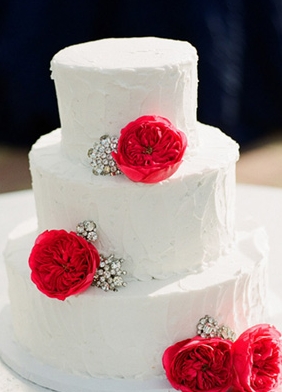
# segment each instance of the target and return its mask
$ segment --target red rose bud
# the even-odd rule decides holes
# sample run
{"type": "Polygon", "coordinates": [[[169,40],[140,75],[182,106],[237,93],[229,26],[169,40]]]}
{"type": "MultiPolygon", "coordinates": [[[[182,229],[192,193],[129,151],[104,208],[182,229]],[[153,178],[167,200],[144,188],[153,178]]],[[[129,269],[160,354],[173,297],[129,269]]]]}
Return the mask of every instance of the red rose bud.
{"type": "Polygon", "coordinates": [[[241,334],[238,339],[234,342],[233,349],[233,357],[235,373],[234,386],[236,391],[261,392],[275,391],[281,382],[281,369],[282,357],[281,334],[276,328],[267,324],[260,324],[250,328],[241,334]]]}
{"type": "Polygon", "coordinates": [[[202,338],[196,335],[196,337],[179,342],[167,348],[164,353],[163,358],[163,364],[167,378],[172,387],[183,392],[225,392],[231,387],[233,379],[232,342],[228,340],[224,340],[220,338],[202,338]]]}
{"type": "Polygon", "coordinates": [[[49,297],[64,300],[67,296],[78,294],[88,288],[92,282],[97,268],[100,262],[100,257],[97,249],[83,238],[72,232],[69,233],[64,230],[52,230],[44,232],[37,237],[29,258],[29,265],[31,269],[31,279],[40,291],[49,297]]]}
{"type": "Polygon", "coordinates": [[[159,182],[168,178],[175,173],[182,161],[183,156],[187,146],[187,139],[185,134],[174,127],[169,120],[159,116],[143,116],[131,122],[127,126],[122,129],[119,138],[117,152],[112,152],[112,155],[119,169],[131,180],[136,182],[153,183],[159,182]]]}

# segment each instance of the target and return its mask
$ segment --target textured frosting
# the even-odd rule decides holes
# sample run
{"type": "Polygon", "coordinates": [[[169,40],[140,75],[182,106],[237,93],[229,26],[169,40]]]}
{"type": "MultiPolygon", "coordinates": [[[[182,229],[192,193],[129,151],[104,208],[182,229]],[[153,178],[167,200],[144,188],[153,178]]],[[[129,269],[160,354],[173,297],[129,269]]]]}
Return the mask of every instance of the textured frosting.
{"type": "Polygon", "coordinates": [[[156,184],[133,183],[122,175],[114,177],[93,175],[91,165],[76,164],[68,159],[61,151],[60,134],[58,130],[41,138],[34,146],[30,154],[30,164],[40,232],[49,229],[59,229],[74,230],[79,222],[91,219],[97,224],[99,237],[98,248],[101,253],[108,254],[112,253],[126,260],[126,268],[130,276],[143,280],[154,278],[161,279],[176,273],[197,271],[230,249],[233,243],[234,237],[235,169],[235,163],[238,157],[238,145],[219,130],[202,124],[197,124],[197,132],[199,136],[199,146],[196,154],[192,157],[187,154],[179,169],[171,178],[156,184]]]}
{"type": "Polygon", "coordinates": [[[195,329],[198,319],[206,314],[215,315],[219,322],[229,326],[238,334],[251,325],[260,322],[264,318],[265,296],[265,274],[267,247],[265,232],[260,228],[239,232],[236,249],[229,256],[221,257],[214,266],[198,274],[178,276],[165,280],[152,280],[148,282],[130,282],[127,287],[114,293],[91,287],[81,295],[70,297],[64,301],[49,298],[40,293],[30,279],[30,271],[26,262],[36,235],[33,222],[27,222],[15,230],[11,235],[5,252],[13,319],[13,326],[17,340],[37,358],[46,363],[69,372],[93,377],[130,378],[144,379],[163,374],[161,359],[164,349],[175,342],[195,335],[195,329]]]}
{"type": "Polygon", "coordinates": [[[79,160],[83,162],[87,159],[87,151],[102,135],[107,134],[117,136],[122,128],[128,123],[142,115],[148,115],[157,114],[167,118],[178,128],[187,134],[191,150],[197,145],[197,136],[195,131],[197,100],[197,54],[195,49],[187,42],[169,40],[151,37],[143,38],[128,38],[99,40],[69,47],[64,49],[55,55],[51,63],[52,75],[55,83],[62,130],[62,148],[72,160],[79,160]]]}

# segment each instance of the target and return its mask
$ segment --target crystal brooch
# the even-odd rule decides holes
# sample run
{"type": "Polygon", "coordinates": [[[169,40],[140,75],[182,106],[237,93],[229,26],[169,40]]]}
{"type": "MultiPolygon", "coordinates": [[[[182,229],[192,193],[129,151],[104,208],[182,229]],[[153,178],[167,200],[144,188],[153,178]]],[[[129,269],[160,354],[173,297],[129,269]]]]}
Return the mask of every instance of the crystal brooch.
{"type": "Polygon", "coordinates": [[[212,317],[211,317],[207,315],[206,316],[200,319],[197,325],[197,334],[202,337],[205,338],[209,338],[218,337],[232,341],[235,341],[236,337],[236,334],[227,326],[223,325],[219,325],[217,321],[212,317]]]}
{"type": "Polygon", "coordinates": [[[88,156],[90,159],[90,164],[93,168],[92,171],[95,175],[109,175],[114,176],[122,173],[118,168],[115,161],[112,156],[111,152],[117,152],[118,138],[114,136],[104,135],[100,137],[99,142],[95,142],[92,148],[88,149],[88,156]]]}
{"type": "Polygon", "coordinates": [[[91,220],[85,220],[85,221],[78,223],[76,227],[76,234],[86,239],[87,241],[92,242],[96,241],[98,237],[96,230],[96,224],[91,220]]]}
{"type": "Polygon", "coordinates": [[[112,255],[105,257],[100,254],[100,264],[95,274],[92,285],[100,288],[106,291],[118,291],[118,288],[127,286],[123,279],[123,276],[126,275],[126,271],[122,269],[122,264],[124,260],[120,258],[119,259],[112,255]]]}
{"type": "MultiPolygon", "coordinates": [[[[127,286],[127,283],[123,281],[123,276],[127,274],[127,272],[121,268],[124,261],[122,258],[116,258],[112,253],[110,256],[106,257],[100,254],[100,263],[98,269],[97,269],[93,279],[92,285],[102,289],[105,291],[118,291],[118,288],[127,286]]],[[[86,220],[81,222],[76,225],[76,234],[82,237],[94,245],[94,243],[98,238],[96,230],[96,224],[91,220],[86,220]]]]}

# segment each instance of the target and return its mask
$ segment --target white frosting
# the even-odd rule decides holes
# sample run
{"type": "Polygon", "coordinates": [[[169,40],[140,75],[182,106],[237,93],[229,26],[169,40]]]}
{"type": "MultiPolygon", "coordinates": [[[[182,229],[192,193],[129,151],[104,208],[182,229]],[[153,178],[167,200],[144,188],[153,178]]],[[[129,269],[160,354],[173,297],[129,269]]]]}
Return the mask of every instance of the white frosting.
{"type": "Polygon", "coordinates": [[[30,163],[40,231],[63,228],[69,231],[74,230],[79,222],[91,219],[96,223],[99,236],[98,248],[101,254],[113,254],[126,260],[129,275],[141,280],[147,280],[153,278],[165,278],[175,273],[196,271],[228,250],[232,246],[234,238],[235,168],[235,163],[238,157],[238,145],[217,129],[198,123],[197,130],[200,142],[197,153],[191,157],[187,155],[179,170],[171,178],[156,184],[133,183],[123,175],[114,177],[106,176],[95,176],[90,165],[75,164],[62,153],[60,147],[60,130],[56,131],[41,138],[33,147],[30,156],[30,163]]]}
{"type": "Polygon", "coordinates": [[[108,292],[92,287],[79,296],[72,296],[63,301],[51,299],[39,292],[30,279],[30,272],[27,261],[31,247],[35,239],[34,222],[28,222],[15,230],[11,235],[5,253],[6,266],[8,272],[14,331],[19,342],[37,358],[48,364],[72,373],[95,377],[102,376],[113,378],[146,378],[163,374],[162,365],[162,355],[165,348],[179,340],[194,336],[197,320],[206,314],[215,315],[219,322],[230,326],[238,334],[251,325],[259,322],[263,319],[265,302],[265,273],[267,246],[265,232],[259,228],[239,234],[236,250],[228,256],[221,257],[214,266],[198,274],[174,277],[167,280],[152,280],[148,282],[132,282],[117,292],[108,292]]]}
{"type": "Polygon", "coordinates": [[[68,47],[56,54],[51,62],[52,76],[55,82],[63,136],[62,147],[73,162],[77,159],[85,163],[87,151],[102,135],[106,134],[118,136],[121,129],[131,121],[142,115],[149,115],[156,114],[167,118],[178,128],[187,134],[191,150],[197,145],[197,136],[195,131],[197,100],[197,54],[195,49],[187,42],[178,41],[149,37],[144,38],[110,39],[101,40],[68,47]]]}

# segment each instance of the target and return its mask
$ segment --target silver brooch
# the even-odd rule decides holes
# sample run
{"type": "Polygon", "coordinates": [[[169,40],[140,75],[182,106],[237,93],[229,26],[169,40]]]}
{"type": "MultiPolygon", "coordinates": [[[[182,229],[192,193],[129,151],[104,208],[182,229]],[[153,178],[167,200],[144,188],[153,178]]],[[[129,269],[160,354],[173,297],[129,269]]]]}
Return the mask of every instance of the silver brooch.
{"type": "Polygon", "coordinates": [[[100,288],[106,291],[118,291],[118,288],[127,286],[126,282],[124,282],[123,277],[127,272],[121,268],[124,261],[123,259],[119,259],[112,255],[105,257],[100,254],[100,264],[96,272],[92,285],[100,288]]]}
{"type": "Polygon", "coordinates": [[[78,223],[76,227],[76,234],[86,239],[87,241],[92,242],[96,241],[98,237],[96,230],[96,225],[93,221],[89,220],[85,220],[85,221],[78,223]]]}
{"type": "Polygon", "coordinates": [[[88,150],[88,156],[90,159],[90,165],[93,167],[92,172],[96,175],[109,175],[114,176],[122,173],[118,168],[115,161],[110,153],[117,152],[118,137],[111,137],[108,135],[104,135],[100,137],[99,142],[94,143],[93,147],[88,150]]]}
{"type": "MultiPolygon", "coordinates": [[[[105,291],[118,291],[118,288],[127,286],[127,283],[123,281],[123,276],[127,274],[127,272],[121,268],[124,261],[122,258],[116,258],[112,253],[110,256],[106,257],[100,254],[100,263],[98,269],[97,269],[93,279],[92,285],[102,289],[105,291]]],[[[86,220],[81,222],[76,225],[76,234],[84,238],[89,242],[94,243],[98,239],[98,235],[96,229],[96,225],[94,221],[90,220],[86,220]]]]}
{"type": "Polygon", "coordinates": [[[218,323],[214,318],[207,315],[206,316],[200,319],[197,325],[197,334],[202,337],[205,338],[209,338],[218,337],[229,340],[234,341],[235,341],[236,337],[236,335],[228,326],[222,325],[218,325],[218,323]]]}

